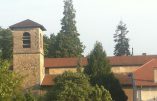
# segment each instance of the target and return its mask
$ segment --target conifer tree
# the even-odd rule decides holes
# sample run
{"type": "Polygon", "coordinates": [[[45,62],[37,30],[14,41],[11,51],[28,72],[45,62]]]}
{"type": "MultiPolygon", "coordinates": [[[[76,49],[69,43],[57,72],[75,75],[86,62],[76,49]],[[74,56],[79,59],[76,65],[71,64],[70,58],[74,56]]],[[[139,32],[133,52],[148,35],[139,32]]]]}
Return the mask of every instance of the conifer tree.
{"type": "Polygon", "coordinates": [[[124,24],[121,20],[118,26],[117,25],[116,33],[114,35],[115,48],[114,46],[115,50],[114,48],[114,54],[115,56],[119,56],[126,55],[126,56],[130,55],[129,46],[129,40],[130,39],[126,38],[126,36],[129,31],[127,29],[126,24],[124,24]]]}
{"type": "Polygon", "coordinates": [[[62,20],[61,21],[61,26],[62,26],[60,31],[56,37],[55,48],[54,53],[55,51],[55,57],[75,57],[80,56],[84,49],[84,47],[80,41],[79,37],[79,33],[77,32],[75,17],[75,11],[73,7],[72,0],[65,0],[64,3],[64,10],[63,14],[64,16],[62,20]]]}
{"type": "Polygon", "coordinates": [[[86,74],[93,76],[102,75],[111,73],[111,68],[108,61],[106,57],[106,55],[105,51],[104,51],[101,43],[100,42],[96,42],[96,43],[93,50],[91,52],[87,59],[88,59],[88,64],[84,71],[85,71],[86,74]]]}
{"type": "Polygon", "coordinates": [[[111,71],[111,67],[108,60],[107,59],[105,51],[104,51],[101,43],[100,42],[96,42],[96,43],[93,50],[91,52],[89,56],[88,57],[88,64],[86,68],[84,70],[85,74],[89,75],[91,84],[94,86],[95,85],[103,86],[105,89],[109,90],[109,91],[111,95],[113,100],[116,101],[127,101],[127,97],[122,89],[122,88],[119,81],[118,80],[111,71]]]}
{"type": "Polygon", "coordinates": [[[0,27],[0,58],[3,59],[9,59],[9,61],[12,57],[13,45],[12,46],[13,43],[12,38],[12,34],[10,30],[8,29],[4,29],[0,27]]]}

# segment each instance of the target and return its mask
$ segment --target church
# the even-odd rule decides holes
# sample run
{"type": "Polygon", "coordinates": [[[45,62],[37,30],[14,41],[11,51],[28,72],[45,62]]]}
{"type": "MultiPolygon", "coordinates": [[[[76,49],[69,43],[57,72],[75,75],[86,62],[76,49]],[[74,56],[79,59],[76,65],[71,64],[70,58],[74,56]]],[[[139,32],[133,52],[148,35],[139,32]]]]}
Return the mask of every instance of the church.
{"type": "MultiPolygon", "coordinates": [[[[47,29],[42,25],[38,23],[28,19],[10,26],[11,31],[12,29],[13,43],[13,71],[14,71],[24,76],[25,78],[22,86],[26,89],[39,89],[42,87],[48,87],[53,85],[55,81],[53,81],[56,76],[61,74],[65,71],[69,71],[76,72],[76,68],[79,60],[78,58],[44,58],[43,42],[43,38],[44,32],[47,29]]],[[[123,88],[123,89],[128,97],[128,101],[133,101],[133,97],[137,96],[136,97],[137,101],[156,101],[157,99],[157,55],[151,55],[141,54],[143,55],[133,56],[117,56],[107,57],[112,67],[112,71],[119,80],[123,88]],[[128,75],[131,73],[135,75],[136,76],[132,79],[128,75]],[[135,88],[137,89],[133,89],[133,86],[137,87],[135,88]],[[134,82],[134,86],[133,84],[132,80],[134,82]]],[[[81,58],[80,64],[85,68],[86,67],[88,63],[87,58],[83,57],[85,58],[81,58]]]]}

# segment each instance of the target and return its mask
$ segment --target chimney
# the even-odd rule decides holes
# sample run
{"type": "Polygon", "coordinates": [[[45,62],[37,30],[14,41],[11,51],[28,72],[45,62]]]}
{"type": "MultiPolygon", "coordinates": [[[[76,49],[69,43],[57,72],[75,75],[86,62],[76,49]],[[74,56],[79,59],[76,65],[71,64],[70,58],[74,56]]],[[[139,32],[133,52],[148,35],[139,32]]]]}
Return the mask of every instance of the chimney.
{"type": "Polygon", "coordinates": [[[146,53],[142,53],[143,57],[144,56],[148,55],[146,53]]]}
{"type": "Polygon", "coordinates": [[[154,82],[157,83],[157,68],[154,68],[154,82]]]}
{"type": "Polygon", "coordinates": [[[133,47],[132,50],[131,56],[133,56],[134,52],[133,47]]]}

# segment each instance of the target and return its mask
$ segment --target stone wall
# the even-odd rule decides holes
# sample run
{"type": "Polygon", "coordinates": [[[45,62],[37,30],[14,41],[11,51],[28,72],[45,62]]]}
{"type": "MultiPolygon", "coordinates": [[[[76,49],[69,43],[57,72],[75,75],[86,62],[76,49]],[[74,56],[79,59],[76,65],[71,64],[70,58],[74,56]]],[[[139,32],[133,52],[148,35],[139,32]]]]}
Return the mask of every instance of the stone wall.
{"type": "Polygon", "coordinates": [[[39,77],[40,73],[40,54],[14,54],[13,57],[13,70],[23,76],[24,76],[23,83],[22,87],[23,86],[25,88],[29,88],[40,84],[40,75],[39,77]]]}
{"type": "Polygon", "coordinates": [[[19,30],[17,29],[13,31],[13,53],[42,53],[43,55],[43,33],[41,29],[39,28],[28,28],[22,29],[20,28],[19,30]],[[23,33],[25,32],[29,32],[31,36],[31,48],[23,48],[23,39],[22,41],[23,37],[23,33]]]}
{"type": "Polygon", "coordinates": [[[29,88],[33,87],[37,85],[39,86],[41,83],[44,77],[45,73],[44,63],[43,39],[43,31],[39,28],[18,28],[20,29],[13,30],[13,69],[14,71],[20,73],[23,77],[24,75],[23,87],[25,88],[29,88]],[[23,48],[23,33],[26,32],[30,33],[30,37],[31,47],[29,48],[23,48]]]}

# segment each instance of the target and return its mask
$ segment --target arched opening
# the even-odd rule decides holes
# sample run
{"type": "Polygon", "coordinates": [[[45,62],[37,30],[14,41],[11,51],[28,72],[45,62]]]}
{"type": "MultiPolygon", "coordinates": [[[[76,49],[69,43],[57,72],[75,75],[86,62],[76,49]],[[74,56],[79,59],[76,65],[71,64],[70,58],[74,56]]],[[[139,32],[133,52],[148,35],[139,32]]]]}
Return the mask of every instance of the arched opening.
{"type": "Polygon", "coordinates": [[[30,34],[31,33],[25,32],[23,34],[23,48],[30,48],[31,47],[30,34]]]}

